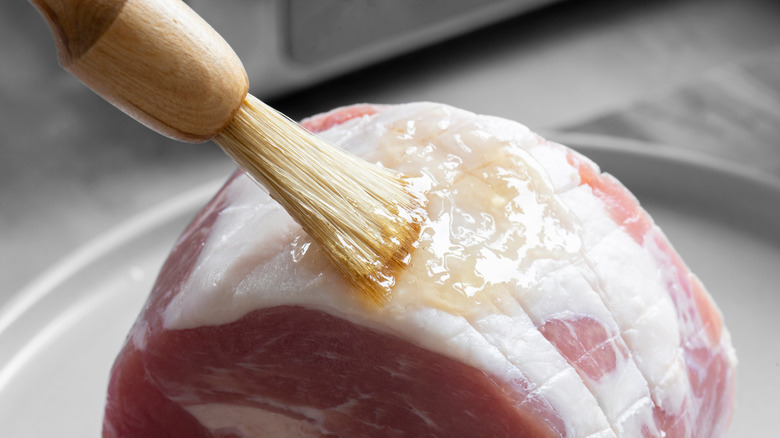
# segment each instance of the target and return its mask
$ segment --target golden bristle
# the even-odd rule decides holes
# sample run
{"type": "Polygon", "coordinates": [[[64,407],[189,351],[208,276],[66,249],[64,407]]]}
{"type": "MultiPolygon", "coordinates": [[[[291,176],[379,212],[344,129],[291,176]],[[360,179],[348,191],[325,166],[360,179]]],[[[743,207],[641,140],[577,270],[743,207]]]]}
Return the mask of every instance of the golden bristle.
{"type": "Polygon", "coordinates": [[[420,233],[423,214],[421,198],[413,194],[406,179],[398,173],[360,159],[324,141],[249,94],[228,126],[214,139],[248,174],[265,188],[321,247],[351,284],[377,304],[387,302],[397,273],[407,264],[420,233]]]}

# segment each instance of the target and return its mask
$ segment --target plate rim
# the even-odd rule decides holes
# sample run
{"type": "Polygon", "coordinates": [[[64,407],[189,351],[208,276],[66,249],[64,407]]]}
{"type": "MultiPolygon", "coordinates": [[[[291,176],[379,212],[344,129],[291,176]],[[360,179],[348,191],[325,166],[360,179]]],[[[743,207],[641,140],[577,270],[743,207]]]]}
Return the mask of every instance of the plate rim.
{"type": "Polygon", "coordinates": [[[550,131],[543,136],[549,140],[566,146],[576,150],[587,151],[599,151],[611,153],[623,153],[639,158],[645,157],[678,163],[697,168],[704,168],[719,173],[725,173],[732,177],[736,177],[752,184],[763,186],[771,191],[780,192],[780,175],[773,174],[766,170],[752,167],[746,164],[728,160],[727,158],[696,150],[688,149],[664,143],[623,137],[581,132],[557,131],[550,131]]]}
{"type": "Polygon", "coordinates": [[[222,177],[196,186],[129,217],[83,243],[49,266],[10,296],[7,302],[0,307],[0,335],[28,310],[63,283],[76,275],[101,257],[111,253],[134,239],[147,233],[152,230],[178,218],[186,211],[198,211],[217,191],[224,183],[226,178],[222,177]]]}
{"type": "MultiPolygon", "coordinates": [[[[7,328],[11,327],[11,336],[16,319],[30,316],[30,312],[41,311],[41,306],[35,306],[69,281],[76,279],[101,257],[107,255],[114,255],[134,239],[163,227],[185,222],[178,234],[184,230],[185,225],[218,191],[228,178],[222,177],[197,186],[140,212],[120,222],[113,227],[89,240],[52,265],[15,294],[11,295],[10,300],[0,308],[0,339],[8,338],[7,328]]],[[[780,200],[780,179],[728,161],[694,151],[683,150],[665,145],[617,137],[576,133],[553,133],[544,137],[554,142],[564,144],[587,155],[592,152],[607,153],[619,159],[640,160],[646,158],[652,158],[661,163],[671,162],[686,168],[690,166],[741,180],[754,186],[758,185],[773,192],[773,196],[780,200]]],[[[0,351],[0,396],[2,392],[2,371],[9,371],[8,376],[14,376],[14,370],[9,366],[22,350],[12,347],[7,351],[0,351]]],[[[47,324],[23,328],[21,336],[25,345],[29,338],[38,334],[47,324]]]]}
{"type": "MultiPolygon", "coordinates": [[[[110,253],[136,237],[177,218],[186,211],[197,212],[224,185],[228,175],[201,184],[133,215],[94,237],[67,254],[15,292],[11,294],[7,302],[0,307],[0,336],[17,319],[58,286],[78,273],[100,257],[110,253]]],[[[539,135],[552,142],[561,144],[584,154],[599,152],[639,159],[648,158],[710,171],[739,179],[748,184],[760,186],[780,196],[780,177],[773,174],[706,153],[643,140],[598,134],[563,131],[543,131],[539,135]]]]}

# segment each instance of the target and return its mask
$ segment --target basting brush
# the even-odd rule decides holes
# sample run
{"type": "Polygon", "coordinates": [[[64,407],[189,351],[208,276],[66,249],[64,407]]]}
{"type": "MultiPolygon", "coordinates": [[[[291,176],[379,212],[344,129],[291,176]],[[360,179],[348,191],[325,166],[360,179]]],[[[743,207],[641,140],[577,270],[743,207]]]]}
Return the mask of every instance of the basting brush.
{"type": "Polygon", "coordinates": [[[161,134],[181,141],[196,142],[214,141],[250,176],[269,192],[319,245],[353,286],[374,302],[381,303],[387,300],[396,275],[407,263],[420,233],[423,214],[421,198],[412,191],[409,182],[403,175],[360,159],[322,140],[250,94],[247,75],[238,57],[220,35],[181,0],[31,0],[49,24],[57,47],[60,64],[99,95],[135,119],[161,134]]]}

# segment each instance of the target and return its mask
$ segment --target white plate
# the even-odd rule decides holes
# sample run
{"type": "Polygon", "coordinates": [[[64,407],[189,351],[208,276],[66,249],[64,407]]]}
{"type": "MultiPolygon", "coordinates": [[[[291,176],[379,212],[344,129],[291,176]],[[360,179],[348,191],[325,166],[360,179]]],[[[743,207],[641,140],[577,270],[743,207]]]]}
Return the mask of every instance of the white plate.
{"type": "MultiPolygon", "coordinates": [[[[20,293],[0,311],[0,423],[3,437],[99,437],[109,368],[144,301],[165,256],[188,221],[216,191],[221,181],[197,188],[119,226],[59,263],[20,293]]],[[[776,429],[776,416],[780,409],[780,321],[780,296],[780,182],[725,163],[661,146],[623,140],[583,135],[561,134],[549,137],[583,151],[633,190],[691,267],[701,277],[721,307],[740,358],[737,407],[729,437],[765,436],[776,429]]]]}

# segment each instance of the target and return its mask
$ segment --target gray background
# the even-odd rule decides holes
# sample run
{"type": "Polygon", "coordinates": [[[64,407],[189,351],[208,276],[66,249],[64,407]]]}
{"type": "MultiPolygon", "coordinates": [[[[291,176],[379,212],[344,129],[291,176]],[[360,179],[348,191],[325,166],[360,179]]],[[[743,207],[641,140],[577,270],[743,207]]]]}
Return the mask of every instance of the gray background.
{"type": "MultiPolygon", "coordinates": [[[[294,119],[349,103],[432,100],[521,121],[536,130],[591,132],[649,140],[720,156],[780,177],[780,3],[773,0],[664,0],[644,2],[609,0],[568,0],[472,33],[268,101],[294,119]]],[[[228,175],[234,166],[214,144],[180,144],[147,130],[98,98],[58,66],[53,41],[46,25],[33,7],[24,0],[2,0],[0,8],[0,194],[0,304],[59,259],[129,217],[192,187],[228,175]]]]}

